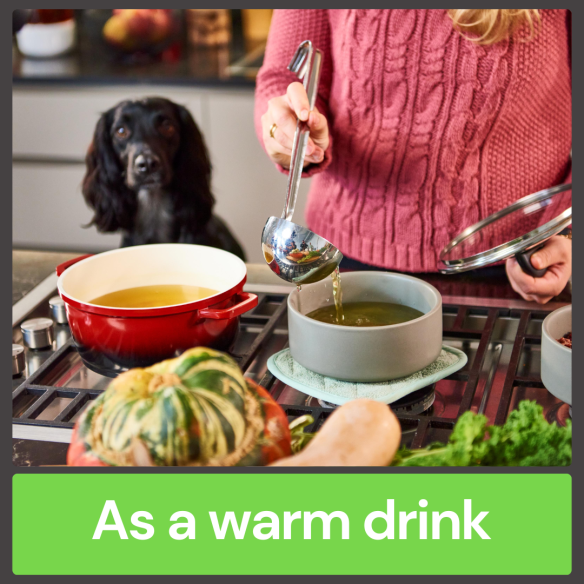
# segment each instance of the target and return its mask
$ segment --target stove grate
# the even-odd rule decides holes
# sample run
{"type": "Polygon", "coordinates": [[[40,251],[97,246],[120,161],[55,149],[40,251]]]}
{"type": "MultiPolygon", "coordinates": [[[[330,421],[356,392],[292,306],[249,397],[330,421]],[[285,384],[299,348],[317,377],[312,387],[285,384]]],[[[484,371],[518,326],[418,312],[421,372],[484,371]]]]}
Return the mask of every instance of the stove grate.
{"type": "MultiPolygon", "coordinates": [[[[403,432],[402,443],[412,448],[423,447],[438,437],[442,439],[448,436],[460,415],[469,410],[486,413],[489,407],[495,424],[503,424],[514,403],[514,393],[518,387],[543,388],[538,372],[518,373],[525,349],[538,351],[542,336],[536,324],[548,314],[543,310],[466,306],[445,303],[443,308],[444,318],[444,337],[447,342],[457,343],[470,356],[467,365],[461,370],[438,383],[456,387],[460,394],[455,400],[450,393],[447,402],[456,407],[436,412],[431,406],[427,411],[415,415],[401,411],[397,413],[403,432]],[[497,368],[503,351],[498,328],[501,321],[517,323],[516,330],[504,342],[510,350],[509,362],[502,371],[497,368]],[[504,376],[504,382],[497,381],[504,376]]],[[[287,346],[286,294],[259,294],[260,300],[257,307],[242,317],[240,325],[248,340],[237,344],[232,354],[244,372],[265,387],[280,404],[290,419],[309,413],[316,420],[306,431],[316,431],[332,413],[333,409],[312,405],[287,403],[286,386],[267,371],[265,352],[274,351],[270,344],[276,335],[282,335],[278,350],[287,346]]],[[[61,428],[72,428],[77,417],[90,402],[102,393],[103,389],[75,387],[64,387],[43,383],[56,370],[67,371],[69,360],[78,356],[70,337],[62,346],[51,354],[34,372],[13,391],[13,424],[61,428]],[[66,405],[53,415],[47,413],[57,403],[66,405]]],[[[557,408],[561,403],[556,399],[551,406],[557,408]]]]}

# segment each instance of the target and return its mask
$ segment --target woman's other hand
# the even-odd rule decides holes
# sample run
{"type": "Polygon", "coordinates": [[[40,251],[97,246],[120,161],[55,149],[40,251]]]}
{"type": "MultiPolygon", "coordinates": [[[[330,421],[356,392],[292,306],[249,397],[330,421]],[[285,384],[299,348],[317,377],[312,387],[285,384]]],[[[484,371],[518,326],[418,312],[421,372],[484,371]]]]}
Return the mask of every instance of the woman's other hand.
{"type": "Polygon", "coordinates": [[[540,278],[535,278],[523,272],[516,259],[512,258],[506,261],[506,271],[512,288],[526,300],[544,304],[554,297],[561,293],[570,278],[572,270],[572,241],[562,236],[554,236],[548,240],[543,248],[531,256],[531,262],[534,268],[539,269],[547,268],[545,275],[540,278]]]}
{"type": "Polygon", "coordinates": [[[269,100],[268,109],[261,117],[263,139],[266,150],[271,159],[285,168],[289,168],[294,135],[296,128],[297,118],[303,121],[308,121],[310,132],[303,165],[317,164],[323,161],[325,152],[329,146],[329,132],[327,119],[315,109],[309,112],[309,102],[304,86],[297,81],[288,86],[286,94],[269,100]]]}

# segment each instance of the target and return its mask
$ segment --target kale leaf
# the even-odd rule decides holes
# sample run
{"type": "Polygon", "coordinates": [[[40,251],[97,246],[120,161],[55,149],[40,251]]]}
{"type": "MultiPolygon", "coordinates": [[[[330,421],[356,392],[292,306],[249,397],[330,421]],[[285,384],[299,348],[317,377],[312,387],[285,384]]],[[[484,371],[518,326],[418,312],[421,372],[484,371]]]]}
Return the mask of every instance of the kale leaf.
{"type": "Polygon", "coordinates": [[[555,423],[549,424],[543,416],[543,408],[533,401],[524,400],[520,403],[518,409],[511,412],[504,426],[489,426],[484,415],[465,412],[457,422],[447,444],[434,443],[423,449],[413,451],[403,447],[397,452],[390,466],[565,466],[571,464],[572,452],[572,427],[569,419],[564,427],[558,427],[555,423]]]}

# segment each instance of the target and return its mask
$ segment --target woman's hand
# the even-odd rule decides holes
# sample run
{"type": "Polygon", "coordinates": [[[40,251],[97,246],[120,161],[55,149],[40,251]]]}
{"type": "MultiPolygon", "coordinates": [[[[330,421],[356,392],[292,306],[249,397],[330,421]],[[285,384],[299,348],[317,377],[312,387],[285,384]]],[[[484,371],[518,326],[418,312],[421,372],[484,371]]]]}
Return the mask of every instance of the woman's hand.
{"type": "Polygon", "coordinates": [[[554,297],[561,293],[570,278],[572,269],[572,241],[562,236],[554,236],[547,241],[542,249],[531,256],[531,262],[534,268],[539,269],[547,268],[545,275],[540,278],[535,278],[523,272],[516,259],[512,258],[506,261],[506,271],[512,288],[526,300],[544,304],[554,297]]]}
{"type": "Polygon", "coordinates": [[[268,103],[268,109],[261,118],[264,144],[267,152],[271,159],[285,168],[289,168],[294,135],[296,128],[297,118],[303,121],[308,121],[310,136],[308,140],[303,166],[321,163],[329,144],[329,133],[327,119],[315,109],[309,112],[309,102],[304,86],[297,81],[288,86],[286,94],[272,99],[268,103]]]}

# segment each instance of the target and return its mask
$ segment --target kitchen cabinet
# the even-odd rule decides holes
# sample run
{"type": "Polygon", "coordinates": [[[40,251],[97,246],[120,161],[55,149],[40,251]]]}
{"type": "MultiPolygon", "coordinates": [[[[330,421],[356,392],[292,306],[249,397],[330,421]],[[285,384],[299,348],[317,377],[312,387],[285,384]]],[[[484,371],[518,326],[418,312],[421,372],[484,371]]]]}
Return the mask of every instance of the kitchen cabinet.
{"type": "Polygon", "coordinates": [[[99,251],[118,247],[121,239],[120,234],[98,234],[94,227],[83,228],[91,219],[92,213],[83,200],[80,187],[85,169],[84,165],[78,164],[15,162],[13,166],[13,246],[40,249],[99,251]]]}
{"type": "Polygon", "coordinates": [[[204,133],[205,128],[201,96],[184,88],[146,88],[139,86],[99,88],[100,87],[56,88],[48,86],[23,88],[20,86],[13,91],[13,155],[18,158],[28,158],[63,159],[82,162],[91,140],[96,123],[101,113],[124,99],[133,99],[154,94],[171,99],[188,107],[204,133]]]}
{"type": "MultiPolygon", "coordinates": [[[[217,200],[216,213],[221,216],[245,248],[249,262],[263,261],[259,243],[262,228],[268,215],[279,215],[284,202],[287,178],[276,170],[266,156],[256,138],[253,122],[253,92],[249,87],[244,89],[153,85],[77,86],[39,83],[33,85],[19,84],[13,88],[13,247],[65,250],[101,251],[117,247],[121,237],[117,234],[100,234],[93,228],[82,227],[91,219],[91,212],[84,203],[80,187],[85,170],[84,157],[100,114],[122,100],[155,95],[165,97],[186,106],[191,112],[205,137],[213,166],[213,189],[217,200]]],[[[304,210],[309,179],[303,181],[294,220],[304,225],[304,210]]]]}

